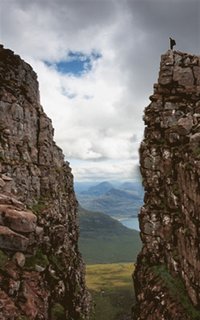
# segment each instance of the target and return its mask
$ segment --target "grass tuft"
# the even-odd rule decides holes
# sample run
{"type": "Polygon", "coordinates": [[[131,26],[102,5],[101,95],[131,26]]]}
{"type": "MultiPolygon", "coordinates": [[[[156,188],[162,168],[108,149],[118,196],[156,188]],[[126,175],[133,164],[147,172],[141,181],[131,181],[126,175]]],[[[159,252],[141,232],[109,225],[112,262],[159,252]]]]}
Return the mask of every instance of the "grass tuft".
{"type": "Polygon", "coordinates": [[[34,256],[28,257],[26,259],[25,268],[28,269],[35,270],[35,266],[38,265],[44,268],[46,268],[48,266],[49,262],[47,256],[44,254],[43,253],[40,249],[38,249],[35,254],[34,256]]]}

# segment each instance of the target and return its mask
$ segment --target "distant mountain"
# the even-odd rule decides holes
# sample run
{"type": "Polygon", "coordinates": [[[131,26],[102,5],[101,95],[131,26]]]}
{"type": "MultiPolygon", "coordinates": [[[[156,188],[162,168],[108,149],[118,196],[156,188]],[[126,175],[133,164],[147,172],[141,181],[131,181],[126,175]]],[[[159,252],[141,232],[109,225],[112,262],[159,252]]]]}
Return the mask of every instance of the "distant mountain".
{"type": "Polygon", "coordinates": [[[143,197],[144,190],[143,189],[142,183],[141,183],[138,181],[135,181],[131,182],[125,182],[119,185],[118,188],[118,189],[123,190],[132,194],[137,195],[141,198],[141,196],[143,197]]]}
{"type": "Polygon", "coordinates": [[[125,199],[133,201],[134,200],[139,199],[141,198],[137,195],[134,195],[130,193],[119,189],[113,188],[111,189],[103,195],[106,195],[107,197],[118,198],[114,200],[125,200],[125,199]]]}
{"type": "MultiPolygon", "coordinates": [[[[139,210],[143,203],[143,193],[142,189],[139,193],[139,186],[135,187],[135,189],[131,191],[121,190],[118,188],[114,188],[112,184],[108,182],[103,182],[91,187],[87,190],[83,192],[77,193],[77,197],[80,205],[88,210],[97,211],[102,212],[114,217],[124,217],[137,216],[139,210]]],[[[128,188],[132,186],[128,185],[124,186],[128,188]]]]}
{"type": "Polygon", "coordinates": [[[74,187],[75,191],[77,194],[87,190],[89,189],[89,187],[96,185],[96,183],[91,181],[87,182],[89,181],[84,182],[86,181],[74,181],[74,187]]]}
{"type": "Polygon", "coordinates": [[[92,186],[87,190],[82,192],[82,194],[87,194],[97,196],[105,194],[106,192],[113,188],[113,185],[110,183],[106,181],[104,182],[102,182],[94,186],[92,186]]]}
{"type": "Polygon", "coordinates": [[[113,235],[117,235],[116,236],[124,234],[125,235],[132,235],[132,230],[122,225],[120,222],[104,213],[90,211],[83,208],[79,206],[78,213],[80,219],[79,224],[80,222],[80,235],[83,237],[87,237],[94,238],[98,236],[103,237],[109,237],[113,235]]]}
{"type": "Polygon", "coordinates": [[[103,263],[126,262],[135,262],[137,255],[141,248],[141,242],[139,232],[134,230],[131,230],[123,226],[121,223],[105,214],[97,212],[91,212],[80,207],[78,212],[80,228],[79,247],[82,254],[87,264],[103,263]]]}

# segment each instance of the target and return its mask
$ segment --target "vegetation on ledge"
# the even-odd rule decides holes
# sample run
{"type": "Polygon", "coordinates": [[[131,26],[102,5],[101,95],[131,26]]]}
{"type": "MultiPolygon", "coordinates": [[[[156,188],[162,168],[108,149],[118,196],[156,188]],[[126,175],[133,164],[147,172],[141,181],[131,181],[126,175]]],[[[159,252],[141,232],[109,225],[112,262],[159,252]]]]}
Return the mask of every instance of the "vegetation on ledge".
{"type": "Polygon", "coordinates": [[[152,266],[152,271],[161,278],[168,289],[172,297],[174,297],[179,300],[180,303],[192,320],[199,320],[200,318],[200,311],[195,308],[192,304],[187,294],[187,292],[183,282],[181,278],[180,277],[176,277],[176,278],[171,275],[169,271],[165,265],[158,265],[153,267],[152,266]]]}
{"type": "Polygon", "coordinates": [[[1,250],[0,251],[0,269],[4,269],[5,266],[8,260],[8,256],[1,250]]]}

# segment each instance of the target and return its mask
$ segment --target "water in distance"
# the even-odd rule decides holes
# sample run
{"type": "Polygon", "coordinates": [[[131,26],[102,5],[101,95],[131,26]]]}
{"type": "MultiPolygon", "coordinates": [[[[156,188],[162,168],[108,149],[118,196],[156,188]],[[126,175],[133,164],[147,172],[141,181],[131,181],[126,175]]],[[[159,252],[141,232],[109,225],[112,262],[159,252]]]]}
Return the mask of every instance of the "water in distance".
{"type": "Polygon", "coordinates": [[[131,229],[133,229],[139,231],[140,231],[138,217],[128,217],[130,218],[119,219],[120,222],[125,226],[131,229]]]}

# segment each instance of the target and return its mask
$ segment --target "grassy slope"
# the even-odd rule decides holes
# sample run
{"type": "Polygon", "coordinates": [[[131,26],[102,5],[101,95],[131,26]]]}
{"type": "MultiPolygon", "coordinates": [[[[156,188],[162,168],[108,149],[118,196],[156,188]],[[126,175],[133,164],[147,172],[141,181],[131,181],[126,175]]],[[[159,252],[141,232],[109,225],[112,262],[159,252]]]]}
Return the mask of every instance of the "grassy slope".
{"type": "Polygon", "coordinates": [[[139,198],[139,197],[124,191],[115,189],[113,189],[104,194],[100,195],[96,195],[78,194],[77,196],[78,200],[82,206],[88,210],[98,211],[100,212],[104,212],[109,215],[114,217],[118,216],[120,217],[124,216],[137,215],[139,211],[139,208],[142,206],[143,202],[143,197],[139,198]]]}
{"type": "Polygon", "coordinates": [[[102,213],[92,212],[80,208],[79,210],[80,230],[79,247],[84,259],[87,264],[104,263],[110,263],[125,262],[136,261],[137,255],[141,248],[141,243],[139,235],[139,232],[125,228],[122,224],[115,220],[111,218],[107,215],[102,213]]]}
{"type": "Polygon", "coordinates": [[[134,265],[131,263],[123,263],[121,264],[109,264],[93,265],[87,266],[86,280],[89,289],[92,295],[94,307],[93,311],[91,315],[90,320],[116,320],[127,319],[131,312],[131,308],[134,302],[134,295],[132,282],[132,278],[131,276],[134,270],[134,265]]]}

